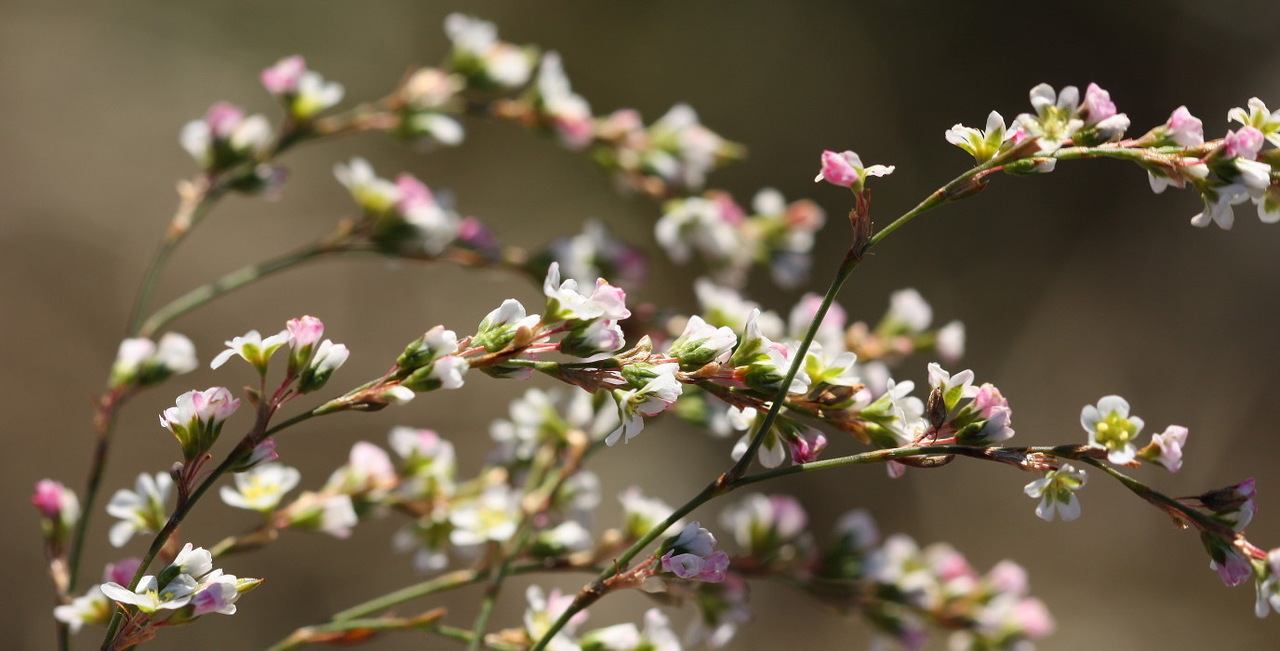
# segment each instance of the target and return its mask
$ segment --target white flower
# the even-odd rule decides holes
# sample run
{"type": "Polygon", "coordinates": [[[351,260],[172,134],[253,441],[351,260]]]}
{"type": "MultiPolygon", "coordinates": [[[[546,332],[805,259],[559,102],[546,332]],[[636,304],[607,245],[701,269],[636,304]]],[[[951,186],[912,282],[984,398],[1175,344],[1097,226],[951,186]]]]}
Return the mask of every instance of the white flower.
{"type": "Polygon", "coordinates": [[[180,574],[185,574],[197,579],[201,578],[210,573],[213,569],[211,552],[203,548],[194,547],[192,543],[186,543],[170,564],[168,569],[176,568],[180,574]]]}
{"type": "MultiPolygon", "coordinates": [[[[622,505],[624,513],[624,533],[631,538],[639,538],[670,516],[675,511],[671,506],[659,499],[644,496],[638,487],[632,486],[618,496],[619,501],[622,505]]],[[[676,531],[684,528],[684,520],[678,520],[669,526],[662,535],[672,536],[676,531]]]]}
{"type": "Polygon", "coordinates": [[[1088,475],[1082,470],[1078,470],[1064,462],[1059,469],[1048,471],[1045,476],[1029,483],[1025,486],[1024,491],[1029,497],[1041,499],[1036,509],[1036,515],[1047,521],[1052,521],[1056,513],[1065,521],[1077,519],[1082,511],[1075,492],[1085,485],[1088,475]]]}
{"type": "Polygon", "coordinates": [[[97,624],[106,624],[111,615],[112,607],[102,590],[100,585],[94,585],[83,595],[74,599],[69,603],[54,607],[54,616],[56,620],[68,625],[71,633],[76,634],[86,623],[97,624]]]}
{"type": "Polygon", "coordinates": [[[1013,131],[1007,129],[1003,118],[997,111],[992,111],[988,117],[985,130],[981,130],[957,124],[945,132],[945,137],[948,142],[957,146],[971,154],[977,163],[983,163],[995,156],[1005,141],[1012,137],[1013,131]]]}
{"type": "Polygon", "coordinates": [[[171,610],[181,608],[189,602],[199,585],[195,578],[185,574],[179,574],[163,587],[159,586],[155,575],[146,575],[141,580],[133,592],[114,582],[103,583],[101,590],[108,598],[119,603],[136,606],[145,613],[153,613],[160,610],[171,610]]]}
{"type": "Polygon", "coordinates": [[[251,330],[244,335],[225,342],[228,348],[217,355],[211,362],[211,368],[217,369],[233,356],[240,356],[256,368],[261,374],[265,374],[269,360],[275,351],[288,342],[289,334],[286,329],[265,339],[255,330],[251,330]]]}
{"type": "Polygon", "coordinates": [[[317,531],[328,534],[343,540],[351,535],[351,530],[359,521],[350,495],[345,493],[326,493],[304,492],[291,504],[286,509],[282,518],[289,526],[304,530],[317,531]]]}
{"type": "Polygon", "coordinates": [[[1141,418],[1129,415],[1129,404],[1121,396],[1111,395],[1101,399],[1096,406],[1087,404],[1081,411],[1081,425],[1089,435],[1088,445],[1108,449],[1108,459],[1111,463],[1124,464],[1133,461],[1137,453],[1137,449],[1133,442],[1142,429],[1144,422],[1141,418]]]}
{"type": "Polygon", "coordinates": [[[459,13],[452,13],[446,17],[444,25],[446,33],[454,45],[455,57],[473,60],[480,68],[489,81],[504,87],[514,87],[522,85],[528,80],[532,70],[533,56],[523,49],[498,40],[496,26],[492,23],[459,13]]]}
{"type": "MultiPolygon", "coordinates": [[[[694,281],[695,295],[702,310],[702,314],[707,323],[716,326],[726,326],[737,332],[744,329],[752,311],[760,308],[759,304],[744,299],[740,293],[732,288],[721,286],[705,278],[699,278],[694,281]]],[[[762,311],[757,318],[757,324],[761,335],[771,338],[782,337],[785,328],[781,318],[772,311],[762,311]]]]}
{"type": "Polygon", "coordinates": [[[883,320],[897,324],[912,334],[921,332],[927,329],[932,320],[932,309],[917,290],[910,288],[894,291],[890,298],[890,307],[883,320]]]}
{"type": "Polygon", "coordinates": [[[501,542],[507,540],[516,532],[518,513],[518,499],[505,484],[498,484],[487,488],[474,500],[458,502],[450,514],[449,519],[454,528],[450,535],[450,541],[457,546],[468,546],[479,545],[489,541],[501,542]]]}
{"type": "Polygon", "coordinates": [[[1205,209],[1191,218],[1191,225],[1198,227],[1205,227],[1211,222],[1217,224],[1222,230],[1228,230],[1232,227],[1234,220],[1233,206],[1242,203],[1250,198],[1248,191],[1242,184],[1231,184],[1206,191],[1202,196],[1205,205],[1205,209]]]}
{"type": "Polygon", "coordinates": [[[940,357],[947,363],[954,363],[964,356],[965,338],[965,331],[963,323],[959,321],[952,321],[938,330],[935,336],[935,349],[940,357]]]}
{"type": "Polygon", "coordinates": [[[614,391],[613,395],[618,405],[621,424],[608,435],[605,440],[606,444],[612,446],[621,438],[626,443],[644,428],[643,418],[654,416],[670,407],[682,393],[683,386],[675,376],[678,366],[674,363],[655,365],[652,370],[657,374],[641,388],[629,391],[614,391]]]}
{"type": "Polygon", "coordinates": [[[134,492],[123,488],[115,492],[105,508],[109,514],[122,520],[112,526],[109,532],[109,540],[114,547],[121,547],[136,533],[151,533],[159,530],[166,520],[165,503],[173,482],[169,473],[158,473],[154,476],[143,472],[137,478],[134,492]]]}
{"type": "Polygon", "coordinates": [[[268,512],[276,508],[286,493],[296,487],[300,480],[300,472],[295,468],[276,463],[263,463],[245,472],[234,475],[235,488],[225,486],[221,488],[220,495],[225,504],[233,507],[264,512],[268,512]]]}

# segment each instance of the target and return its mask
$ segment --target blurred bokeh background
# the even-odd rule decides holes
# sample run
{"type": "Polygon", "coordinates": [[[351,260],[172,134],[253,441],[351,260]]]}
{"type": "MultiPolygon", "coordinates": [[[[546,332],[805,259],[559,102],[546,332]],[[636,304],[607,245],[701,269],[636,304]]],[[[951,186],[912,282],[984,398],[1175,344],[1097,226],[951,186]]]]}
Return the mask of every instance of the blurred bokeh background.
{"type": "MultiPolygon", "coordinates": [[[[856,149],[868,163],[896,163],[898,172],[876,184],[876,216],[884,224],[969,164],[941,135],[956,121],[979,127],[993,107],[1009,118],[1027,109],[1026,91],[1036,83],[1102,85],[1142,132],[1185,103],[1214,138],[1224,132],[1226,111],[1254,96],[1280,104],[1279,6],[1267,0],[1086,2],[1042,5],[960,2],[543,2],[129,1],[108,3],[2,0],[0,8],[0,343],[4,453],[0,459],[7,597],[0,619],[7,649],[51,648],[53,628],[30,486],[53,476],[80,490],[89,457],[90,397],[102,387],[139,280],[175,204],[174,183],[195,169],[176,141],[179,128],[219,99],[273,114],[273,101],[257,84],[258,70],[294,52],[347,89],[347,103],[382,96],[408,68],[437,63],[446,52],[442,17],[459,9],[497,22],[504,39],[560,50],[573,85],[599,113],[632,106],[653,120],[675,102],[690,102],[713,130],[750,146],[749,159],[713,175],[709,183],[746,200],[762,185],[813,198],[832,216],[818,247],[816,269],[833,268],[845,245],[846,192],[811,183],[821,149],[856,149]]],[[[932,303],[939,322],[958,318],[969,326],[967,366],[1009,396],[1023,445],[1083,441],[1078,410],[1108,393],[1122,393],[1155,432],[1174,422],[1191,428],[1187,464],[1177,476],[1146,467],[1137,474],[1168,493],[1187,495],[1257,477],[1261,510],[1249,534],[1260,545],[1280,545],[1277,390],[1280,379],[1280,228],[1260,224],[1246,205],[1230,233],[1186,224],[1201,204],[1188,192],[1152,195],[1140,170],[1102,161],[1060,165],[1053,175],[997,179],[983,195],[930,214],[887,240],[847,285],[840,300],[854,318],[876,319],[895,288],[915,287],[932,303]]],[[[885,532],[905,531],[923,543],[950,540],[981,570],[1010,557],[1030,568],[1033,592],[1048,602],[1060,629],[1041,649],[1269,648],[1276,621],[1254,619],[1252,587],[1223,588],[1196,538],[1097,474],[1082,494],[1084,518],[1072,523],[1039,521],[1021,488],[1032,476],[964,460],[891,482],[878,467],[835,470],[768,487],[800,495],[820,532],[851,506],[869,506],[885,532]]],[[[186,242],[159,299],[320,235],[354,210],[329,168],[358,153],[387,175],[403,169],[455,194],[460,211],[485,218],[505,242],[534,248],[594,217],[649,247],[657,208],[646,199],[620,197],[584,159],[508,125],[475,123],[464,147],[424,155],[372,135],[298,150],[283,160],[293,173],[280,202],[232,197],[186,242]]],[[[252,328],[271,332],[293,315],[316,314],[355,352],[338,382],[379,375],[406,343],[436,322],[464,329],[507,296],[534,299],[537,289],[496,274],[350,258],[284,274],[177,321],[207,362],[226,339],[252,328]]],[[[414,579],[409,558],[392,552],[386,540],[398,522],[364,524],[349,542],[293,533],[272,548],[221,563],[233,574],[270,577],[235,616],[161,633],[154,649],[261,649],[300,625],[414,579]]],[[[474,377],[464,389],[372,415],[327,417],[280,439],[281,455],[304,470],[304,486],[317,486],[361,438],[381,443],[394,423],[435,428],[460,446],[463,472],[477,467],[487,448],[487,425],[525,385],[474,377]]],[[[728,446],[667,421],[597,459],[607,499],[634,482],[676,504],[725,467],[728,446]]],[[[122,418],[103,496],[173,462],[177,449],[154,416],[187,388],[249,382],[245,368],[231,365],[216,373],[205,368],[137,398],[122,418]]],[[[756,586],[756,620],[732,648],[860,648],[866,628],[776,587],[756,586]]],[[[636,298],[692,309],[691,273],[654,256],[656,280],[636,298]]],[[[212,542],[250,523],[248,515],[211,503],[185,529],[191,540],[212,542]]],[[[760,276],[752,296],[784,314],[803,291],[824,286],[820,271],[807,287],[784,293],[760,276]]],[[[104,543],[109,518],[98,512],[85,577],[116,555],[104,543]]],[[[639,613],[643,598],[628,594],[602,603],[596,623],[639,613]]],[[[367,648],[451,648],[446,641],[400,634],[367,648]]],[[[515,626],[525,602],[512,588],[495,623],[515,626]]],[[[467,626],[477,593],[466,591],[447,603],[467,626]]],[[[917,357],[899,375],[923,381],[926,359],[917,357]]],[[[75,646],[94,648],[98,633],[88,630],[75,646]]],[[[836,440],[832,452],[853,452],[853,441],[836,440]]]]}

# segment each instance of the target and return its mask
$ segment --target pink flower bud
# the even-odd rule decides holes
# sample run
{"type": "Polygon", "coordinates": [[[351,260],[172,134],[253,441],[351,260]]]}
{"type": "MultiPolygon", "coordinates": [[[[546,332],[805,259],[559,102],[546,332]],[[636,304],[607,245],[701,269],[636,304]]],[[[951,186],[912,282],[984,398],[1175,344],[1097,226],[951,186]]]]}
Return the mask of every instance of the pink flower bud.
{"type": "Polygon", "coordinates": [[[834,185],[842,187],[852,187],[860,181],[860,175],[861,161],[857,154],[851,151],[837,152],[829,150],[824,150],[821,157],[822,165],[820,172],[815,178],[815,182],[824,180],[834,185]]]}
{"type": "Polygon", "coordinates": [[[1257,128],[1250,126],[1244,126],[1238,131],[1229,131],[1223,140],[1224,152],[1228,158],[1242,157],[1251,160],[1255,159],[1264,142],[1264,136],[1257,128]]]}
{"type": "Polygon", "coordinates": [[[1111,100],[1108,92],[1094,83],[1090,83],[1087,87],[1082,107],[1088,114],[1087,124],[1095,124],[1116,115],[1117,111],[1115,105],[1111,100]]]}
{"type": "Polygon", "coordinates": [[[1166,124],[1169,137],[1176,143],[1185,147],[1193,147],[1202,145],[1204,141],[1202,121],[1191,114],[1185,106],[1181,106],[1171,114],[1166,124]]]}
{"type": "Polygon", "coordinates": [[[320,319],[309,315],[294,319],[290,319],[285,326],[289,334],[289,345],[292,350],[298,350],[314,344],[320,340],[324,331],[324,324],[320,319]]]}
{"type": "Polygon", "coordinates": [[[301,77],[307,70],[304,58],[298,54],[280,60],[274,65],[263,70],[260,75],[261,84],[273,95],[296,94],[301,77]]]}
{"type": "Polygon", "coordinates": [[[204,120],[214,138],[229,138],[244,119],[244,114],[243,110],[232,104],[225,102],[217,102],[211,106],[207,112],[204,120]]]}

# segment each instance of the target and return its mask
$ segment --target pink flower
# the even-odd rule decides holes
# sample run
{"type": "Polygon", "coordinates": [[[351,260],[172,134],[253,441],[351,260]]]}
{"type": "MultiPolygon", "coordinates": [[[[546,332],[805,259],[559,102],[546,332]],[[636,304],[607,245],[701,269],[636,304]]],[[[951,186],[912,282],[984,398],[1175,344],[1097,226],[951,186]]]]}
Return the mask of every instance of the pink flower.
{"type": "Polygon", "coordinates": [[[1153,435],[1151,443],[1139,451],[1139,456],[1144,460],[1163,466],[1171,472],[1177,472],[1182,467],[1182,449],[1186,442],[1188,434],[1187,428],[1176,425],[1170,425],[1164,432],[1153,435]]]}
{"type": "Polygon", "coordinates": [[[1202,121],[1191,114],[1185,106],[1181,106],[1172,113],[1165,126],[1168,130],[1168,135],[1174,142],[1185,147],[1193,147],[1202,145],[1204,141],[1202,121]]]}
{"type": "Polygon", "coordinates": [[[704,558],[692,553],[675,554],[675,550],[669,550],[661,559],[662,567],[664,571],[670,572],[683,579],[694,579],[709,583],[719,583],[724,581],[729,563],[729,557],[725,551],[717,551],[704,558]]]}
{"type": "Polygon", "coordinates": [[[181,444],[185,459],[190,462],[209,450],[216,441],[226,419],[236,411],[240,404],[225,387],[214,387],[201,391],[190,391],[178,396],[176,406],[166,409],[160,416],[161,425],[172,432],[181,444]]]}
{"type": "Polygon", "coordinates": [[[117,562],[107,565],[104,572],[104,582],[113,582],[122,585],[128,585],[136,573],[141,563],[140,559],[133,557],[128,557],[117,562]]]}
{"type": "Polygon", "coordinates": [[[46,535],[58,540],[73,527],[79,518],[80,507],[76,494],[59,482],[49,479],[44,479],[37,482],[31,501],[41,513],[46,523],[46,535]]]}
{"type": "Polygon", "coordinates": [[[1237,586],[1247,580],[1252,574],[1252,566],[1248,559],[1233,547],[1227,547],[1224,551],[1223,560],[1220,564],[1217,560],[1211,560],[1210,568],[1218,572],[1221,579],[1227,587],[1237,586]]]}
{"type": "Polygon", "coordinates": [[[320,319],[309,315],[294,319],[290,319],[285,326],[289,334],[289,342],[290,348],[296,350],[303,347],[312,345],[320,340],[324,331],[324,324],[320,319]]]}
{"type": "Polygon", "coordinates": [[[1229,131],[1223,140],[1224,153],[1229,158],[1242,157],[1251,160],[1255,159],[1262,146],[1264,139],[1263,133],[1253,126],[1245,126],[1236,132],[1229,131]]]}
{"type": "Polygon", "coordinates": [[[863,167],[861,161],[857,154],[851,151],[837,152],[829,150],[824,150],[821,156],[822,166],[820,172],[815,178],[815,182],[824,180],[836,186],[853,188],[861,179],[859,170],[863,167]]]}
{"type": "Polygon", "coordinates": [[[1109,92],[1101,88],[1095,83],[1090,83],[1087,87],[1082,107],[1088,114],[1088,124],[1095,124],[1113,116],[1117,113],[1115,105],[1110,99],[1109,92]]]}
{"type": "Polygon", "coordinates": [[[827,444],[827,440],[821,431],[813,428],[806,428],[794,436],[786,438],[793,464],[801,464],[816,460],[821,455],[827,444]]]}
{"type": "Polygon", "coordinates": [[[609,283],[601,277],[597,282],[596,287],[589,299],[602,309],[602,315],[604,319],[616,321],[628,318],[632,315],[626,305],[626,295],[624,290],[609,283]]]}
{"type": "Polygon", "coordinates": [[[304,58],[298,54],[280,60],[274,65],[263,70],[260,75],[261,84],[271,93],[277,95],[296,93],[302,76],[307,70],[304,58]]]}

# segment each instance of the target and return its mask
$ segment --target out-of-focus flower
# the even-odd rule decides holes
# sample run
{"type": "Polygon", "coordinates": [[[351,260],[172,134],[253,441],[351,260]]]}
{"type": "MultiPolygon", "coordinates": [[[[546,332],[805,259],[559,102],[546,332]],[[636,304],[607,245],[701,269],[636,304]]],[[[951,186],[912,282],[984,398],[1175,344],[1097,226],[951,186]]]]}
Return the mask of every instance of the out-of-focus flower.
{"type": "Polygon", "coordinates": [[[581,150],[591,143],[594,136],[594,122],[590,107],[586,100],[573,92],[558,53],[549,50],[543,54],[538,70],[536,81],[532,88],[536,110],[555,132],[563,144],[573,150],[581,150]]]}
{"type": "Polygon", "coordinates": [[[36,482],[35,491],[31,499],[33,505],[40,511],[46,539],[53,541],[60,541],[73,530],[80,517],[80,505],[75,492],[65,487],[62,483],[49,479],[44,479],[36,482]]]}
{"type": "Polygon", "coordinates": [[[460,546],[470,546],[479,545],[489,541],[501,542],[507,540],[516,532],[518,514],[518,496],[514,495],[505,485],[497,484],[486,488],[482,494],[472,500],[461,500],[454,506],[449,518],[454,528],[450,535],[451,543],[460,546]]]}
{"type": "MultiPolygon", "coordinates": [[[[564,614],[574,601],[574,597],[554,589],[545,594],[540,586],[532,585],[526,589],[526,596],[529,606],[524,615],[524,624],[526,633],[531,640],[538,640],[545,636],[553,624],[564,614]]],[[[588,613],[585,609],[574,614],[549,642],[548,648],[554,651],[568,651],[580,648],[574,639],[577,628],[587,620],[588,613]]]]}
{"type": "Polygon", "coordinates": [[[532,48],[520,47],[498,40],[495,24],[474,17],[458,13],[452,13],[445,17],[444,28],[453,45],[450,61],[451,68],[466,77],[470,83],[482,87],[514,88],[525,84],[529,79],[537,54],[532,48]]]}
{"type": "MultiPolygon", "coordinates": [[[[661,500],[644,496],[638,487],[632,486],[619,495],[618,498],[623,507],[624,517],[623,533],[630,539],[638,539],[667,518],[674,512],[673,508],[661,500]]],[[[667,528],[663,535],[669,536],[674,535],[676,531],[684,528],[683,520],[678,520],[667,528]]]]}
{"type": "Polygon", "coordinates": [[[303,56],[295,55],[281,60],[261,73],[261,81],[266,89],[281,100],[293,118],[302,121],[307,121],[319,113],[339,103],[344,95],[344,87],[336,82],[326,82],[319,73],[307,69],[303,56]]]}
{"type": "Polygon", "coordinates": [[[141,387],[154,385],[176,374],[185,374],[199,366],[195,356],[195,348],[191,340],[181,334],[170,332],[163,335],[158,343],[146,338],[129,338],[121,342],[111,372],[110,387],[119,388],[135,383],[141,387]]]}
{"type": "Polygon", "coordinates": [[[269,123],[263,115],[245,116],[244,111],[238,107],[225,102],[218,102],[211,106],[203,119],[189,122],[183,127],[180,138],[183,148],[208,172],[220,171],[263,154],[271,144],[272,135],[269,123]]]}
{"type": "Polygon", "coordinates": [[[459,237],[461,225],[459,216],[442,204],[425,184],[410,174],[401,174],[392,182],[377,176],[369,163],[361,158],[354,158],[348,163],[335,165],[334,176],[346,187],[369,221],[367,227],[369,239],[381,249],[395,252],[436,256],[459,237]]]}
{"type": "Polygon", "coordinates": [[[121,520],[113,525],[109,532],[109,540],[114,547],[121,547],[136,533],[150,533],[159,531],[166,521],[165,503],[174,482],[168,473],[158,473],[154,475],[143,473],[136,479],[135,490],[120,489],[115,492],[106,507],[107,512],[112,516],[121,520]]]}

